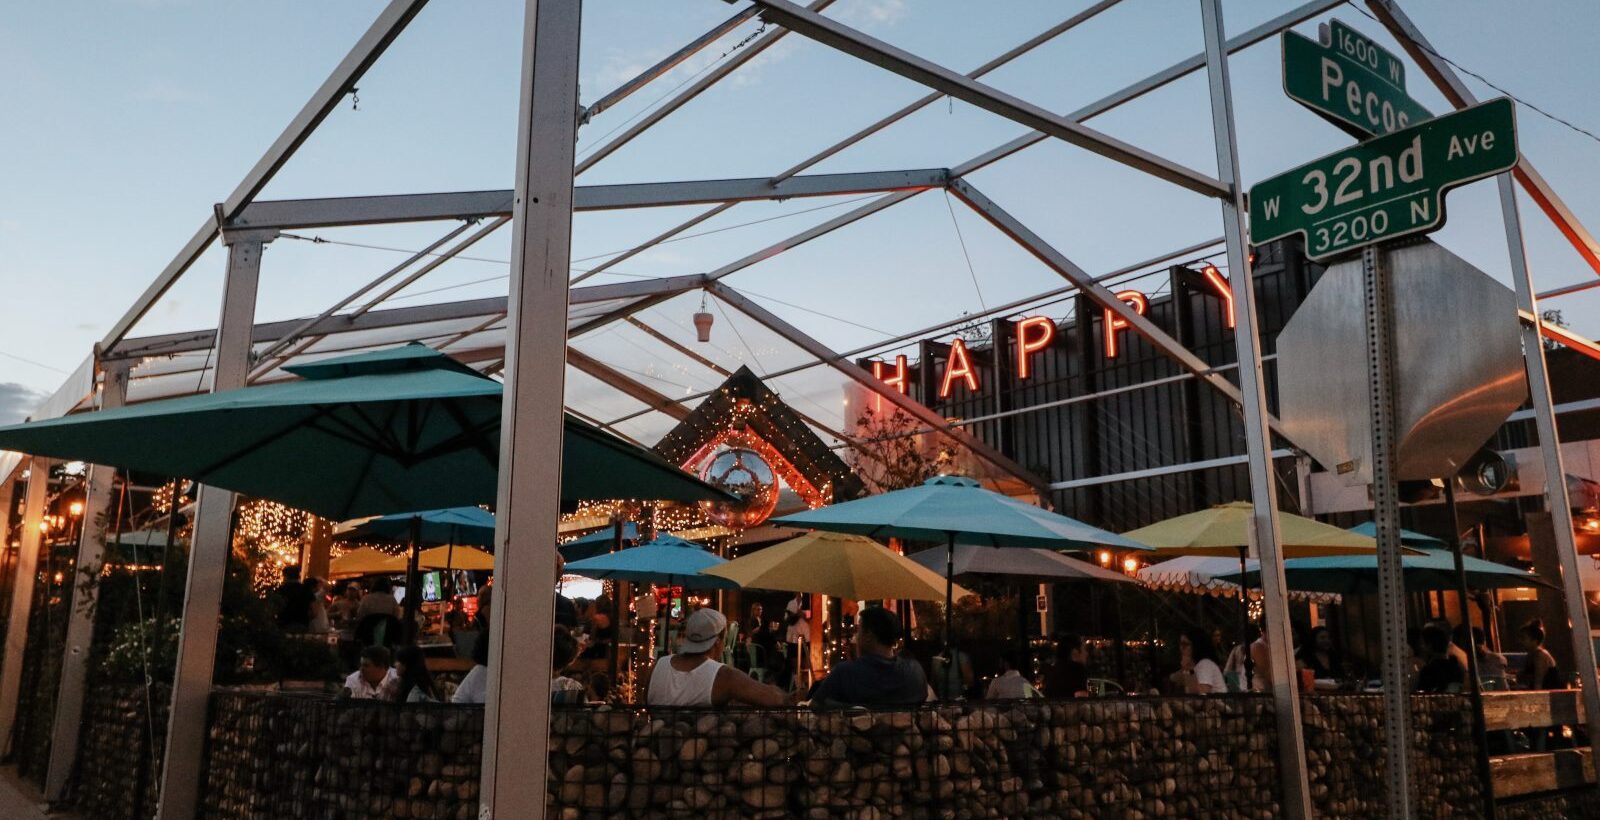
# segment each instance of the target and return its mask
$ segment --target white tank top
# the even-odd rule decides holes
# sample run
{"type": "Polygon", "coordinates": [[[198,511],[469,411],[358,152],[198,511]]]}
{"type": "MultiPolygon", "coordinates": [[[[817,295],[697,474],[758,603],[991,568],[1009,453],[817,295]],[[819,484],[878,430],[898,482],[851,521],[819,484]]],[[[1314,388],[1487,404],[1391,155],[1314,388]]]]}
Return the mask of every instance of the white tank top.
{"type": "Polygon", "coordinates": [[[709,659],[705,660],[689,672],[681,672],[671,664],[671,655],[658,661],[652,674],[647,695],[647,704],[651,706],[676,707],[709,707],[713,705],[713,688],[716,677],[723,664],[709,659]]]}

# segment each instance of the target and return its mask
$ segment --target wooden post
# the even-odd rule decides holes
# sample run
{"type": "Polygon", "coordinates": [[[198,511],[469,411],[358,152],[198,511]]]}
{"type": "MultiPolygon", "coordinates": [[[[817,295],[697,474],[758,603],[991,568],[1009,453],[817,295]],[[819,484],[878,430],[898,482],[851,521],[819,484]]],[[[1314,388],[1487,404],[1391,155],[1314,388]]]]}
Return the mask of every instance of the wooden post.
{"type": "Polygon", "coordinates": [[[44,534],[41,528],[46,510],[51,460],[33,457],[30,464],[20,547],[13,577],[9,613],[5,634],[4,653],[0,658],[0,753],[9,754],[15,724],[29,617],[33,600],[38,560],[44,534]]]}

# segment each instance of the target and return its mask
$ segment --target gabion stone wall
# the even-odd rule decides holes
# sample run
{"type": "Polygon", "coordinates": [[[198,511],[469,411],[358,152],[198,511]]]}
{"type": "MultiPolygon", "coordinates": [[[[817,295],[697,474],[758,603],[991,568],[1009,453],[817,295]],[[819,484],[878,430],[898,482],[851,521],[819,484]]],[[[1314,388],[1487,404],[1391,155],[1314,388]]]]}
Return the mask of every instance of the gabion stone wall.
{"type": "Polygon", "coordinates": [[[1590,789],[1581,790],[1503,802],[1497,805],[1497,817],[1501,820],[1570,820],[1574,818],[1600,818],[1600,794],[1590,789]]]}
{"type": "Polygon", "coordinates": [[[87,688],[78,757],[71,782],[70,800],[82,816],[103,820],[146,820],[154,815],[159,786],[159,762],[170,704],[170,690],[162,684],[152,687],[148,711],[144,687],[91,681],[87,688]]]}
{"type": "MultiPolygon", "coordinates": [[[[1321,695],[1302,698],[1302,714],[1313,803],[1319,817],[1363,818],[1381,815],[1384,810],[1383,775],[1386,758],[1383,733],[1383,698],[1378,695],[1321,695]]],[[[1470,698],[1464,695],[1413,695],[1411,701],[1413,735],[1410,760],[1419,805],[1428,807],[1429,816],[1480,816],[1483,812],[1483,794],[1476,767],[1470,698]]]]}
{"type": "MultiPolygon", "coordinates": [[[[1101,699],[931,706],[912,710],[823,712],[561,709],[553,715],[549,793],[553,817],[1013,817],[1273,817],[1280,813],[1272,703],[1266,697],[1219,697],[1101,699]]],[[[213,697],[201,815],[216,818],[476,818],[482,707],[393,705],[266,692],[217,692],[213,697]]],[[[157,782],[148,756],[142,695],[132,688],[91,687],[74,795],[83,814],[101,820],[149,817],[157,782]]],[[[1381,697],[1315,696],[1303,699],[1315,804],[1320,817],[1381,816],[1381,697]]],[[[1463,696],[1418,696],[1412,702],[1417,721],[1417,773],[1423,803],[1444,817],[1481,814],[1471,746],[1469,701],[1463,696]]],[[[1542,800],[1502,808],[1508,818],[1580,816],[1595,805],[1542,800]]],[[[156,693],[157,727],[164,727],[166,694],[156,693]]]]}
{"type": "Polygon", "coordinates": [[[202,792],[202,816],[213,818],[420,818],[473,820],[476,816],[482,724],[482,707],[439,705],[397,705],[362,701],[338,701],[323,697],[267,693],[217,692],[212,697],[206,780],[202,792]]]}
{"type": "Polygon", "coordinates": [[[1273,817],[1276,813],[1276,770],[1270,702],[1266,699],[1225,697],[1044,702],[929,707],[915,710],[826,712],[566,712],[553,725],[551,798],[563,817],[643,817],[697,814],[769,817],[900,816],[943,818],[1026,816],[1075,817],[1273,817]]]}

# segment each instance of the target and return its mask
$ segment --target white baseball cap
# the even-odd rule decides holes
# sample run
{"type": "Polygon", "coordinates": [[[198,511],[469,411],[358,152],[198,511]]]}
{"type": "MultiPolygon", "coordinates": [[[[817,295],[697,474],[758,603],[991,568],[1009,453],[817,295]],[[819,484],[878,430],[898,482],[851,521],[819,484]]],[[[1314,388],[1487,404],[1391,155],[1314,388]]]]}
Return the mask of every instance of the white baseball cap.
{"type": "Polygon", "coordinates": [[[688,654],[699,653],[710,649],[724,634],[727,627],[727,620],[723,614],[712,608],[703,608],[692,612],[686,620],[682,635],[682,642],[678,651],[688,654]]]}

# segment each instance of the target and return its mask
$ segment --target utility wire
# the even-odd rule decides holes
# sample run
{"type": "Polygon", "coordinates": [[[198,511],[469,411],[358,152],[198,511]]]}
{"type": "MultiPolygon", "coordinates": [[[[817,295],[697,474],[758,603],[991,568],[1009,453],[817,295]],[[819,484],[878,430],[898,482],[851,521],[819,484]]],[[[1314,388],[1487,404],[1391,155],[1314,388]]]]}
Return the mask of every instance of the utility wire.
{"type": "Polygon", "coordinates": [[[3,351],[0,351],[0,356],[15,360],[19,362],[48,370],[65,375],[70,375],[69,371],[63,370],[47,364],[34,360],[3,351]]]}
{"type": "MultiPolygon", "coordinates": [[[[1463,66],[1424,43],[1419,42],[1406,36],[1402,33],[1397,33],[1396,37],[1404,37],[1407,41],[1459,71],[1474,78],[1503,95],[1546,118],[1600,144],[1600,136],[1593,132],[1520,97],[1490,80],[1481,74],[1463,66]]],[[[1381,21],[1368,11],[1362,8],[1352,0],[1347,0],[1348,5],[1362,15],[1382,25],[1381,21]]]]}
{"type": "Polygon", "coordinates": [[[982,292],[973,264],[953,207],[952,198],[949,191],[945,188],[944,196],[953,226],[975,289],[980,308],[985,312],[988,310],[982,292]]]}

